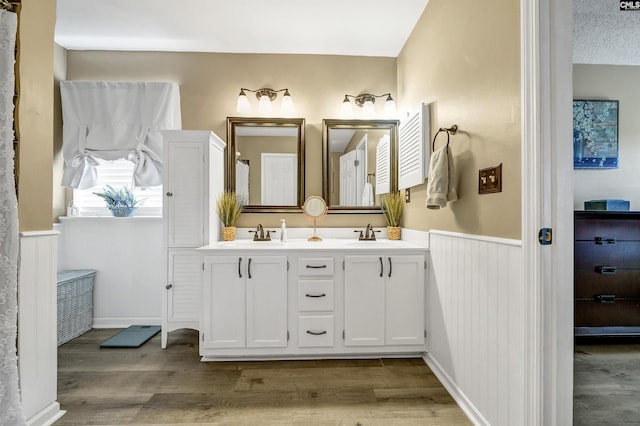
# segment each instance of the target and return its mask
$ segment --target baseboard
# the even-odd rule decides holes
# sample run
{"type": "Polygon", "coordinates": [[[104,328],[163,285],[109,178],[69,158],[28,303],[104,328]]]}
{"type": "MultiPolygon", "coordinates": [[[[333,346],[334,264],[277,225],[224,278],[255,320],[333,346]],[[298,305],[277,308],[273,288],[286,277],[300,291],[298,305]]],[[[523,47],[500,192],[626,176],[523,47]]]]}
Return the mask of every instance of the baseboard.
{"type": "Polygon", "coordinates": [[[423,354],[423,359],[428,366],[440,381],[458,405],[472,422],[475,425],[490,426],[490,424],[456,384],[442,368],[438,362],[427,352],[423,354]]]}
{"type": "Polygon", "coordinates": [[[160,317],[142,318],[143,317],[137,318],[94,318],[92,328],[126,328],[133,325],[154,325],[161,326],[162,321],[160,317]]]}
{"type": "Polygon", "coordinates": [[[60,405],[58,402],[54,402],[37,413],[33,416],[27,420],[27,426],[47,426],[52,425],[59,419],[66,414],[66,411],[60,409],[60,405]]]}

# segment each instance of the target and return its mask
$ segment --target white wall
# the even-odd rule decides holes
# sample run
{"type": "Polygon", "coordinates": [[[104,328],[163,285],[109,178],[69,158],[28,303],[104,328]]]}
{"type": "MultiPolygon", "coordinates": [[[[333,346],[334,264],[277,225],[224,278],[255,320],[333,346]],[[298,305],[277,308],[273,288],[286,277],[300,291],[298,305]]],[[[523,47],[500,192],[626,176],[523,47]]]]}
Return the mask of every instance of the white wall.
{"type": "Polygon", "coordinates": [[[429,244],[431,261],[427,281],[427,363],[461,407],[476,424],[499,426],[526,425],[526,408],[530,401],[525,401],[525,334],[524,289],[521,273],[522,249],[520,241],[437,231],[431,231],[429,244]]]}
{"type": "Polygon", "coordinates": [[[165,279],[162,249],[162,219],[158,217],[138,217],[126,218],[104,217],[78,217],[70,218],[62,217],[60,225],[55,228],[61,232],[59,245],[58,270],[81,269],[93,269],[97,271],[94,284],[94,328],[113,327],[125,327],[136,324],[161,325],[161,297],[165,279]]]}
{"type": "Polygon", "coordinates": [[[619,100],[619,168],[603,170],[574,170],[574,209],[579,210],[584,210],[584,201],[588,200],[612,198],[631,200],[631,210],[640,210],[640,187],[638,183],[638,171],[640,167],[640,121],[638,117],[640,110],[640,67],[636,66],[595,65],[575,64],[573,68],[573,79],[574,99],[596,99],[619,100]]]}

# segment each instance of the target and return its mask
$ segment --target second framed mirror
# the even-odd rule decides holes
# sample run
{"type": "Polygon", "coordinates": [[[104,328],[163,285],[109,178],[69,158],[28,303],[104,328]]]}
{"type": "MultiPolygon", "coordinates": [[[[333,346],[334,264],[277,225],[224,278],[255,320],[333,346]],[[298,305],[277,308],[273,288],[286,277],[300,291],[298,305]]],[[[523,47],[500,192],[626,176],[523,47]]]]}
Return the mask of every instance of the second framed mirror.
{"type": "Polygon", "coordinates": [[[324,119],[323,124],[323,194],[331,212],[350,213],[362,213],[381,212],[380,195],[397,191],[397,154],[398,120],[354,120],[324,119]]]}
{"type": "Polygon", "coordinates": [[[304,199],[304,152],[305,120],[301,118],[259,118],[227,117],[227,188],[234,191],[245,203],[243,210],[253,212],[299,211],[304,199]]]}

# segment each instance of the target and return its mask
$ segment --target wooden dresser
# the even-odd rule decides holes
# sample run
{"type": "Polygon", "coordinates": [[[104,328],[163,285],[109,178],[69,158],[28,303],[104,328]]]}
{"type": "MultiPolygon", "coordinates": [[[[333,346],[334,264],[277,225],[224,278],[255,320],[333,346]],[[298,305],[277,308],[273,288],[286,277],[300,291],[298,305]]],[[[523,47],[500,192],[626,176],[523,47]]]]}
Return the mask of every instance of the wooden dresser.
{"type": "Polygon", "coordinates": [[[575,336],[640,336],[640,212],[598,211],[575,211],[575,225],[574,262],[575,336]]]}

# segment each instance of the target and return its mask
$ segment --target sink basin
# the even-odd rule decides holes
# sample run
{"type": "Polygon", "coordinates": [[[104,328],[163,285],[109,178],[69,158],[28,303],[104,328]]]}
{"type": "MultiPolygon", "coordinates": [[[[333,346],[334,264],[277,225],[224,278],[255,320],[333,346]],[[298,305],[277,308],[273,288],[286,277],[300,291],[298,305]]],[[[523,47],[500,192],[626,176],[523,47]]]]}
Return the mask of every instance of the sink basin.
{"type": "Polygon", "coordinates": [[[368,240],[362,241],[359,240],[355,241],[350,241],[347,245],[351,247],[374,248],[400,247],[403,245],[401,241],[377,240],[373,241],[368,240]]]}
{"type": "Polygon", "coordinates": [[[224,247],[243,248],[249,248],[254,249],[267,248],[284,245],[284,243],[278,240],[266,241],[240,240],[234,240],[236,241],[221,242],[220,245],[224,247]]]}

